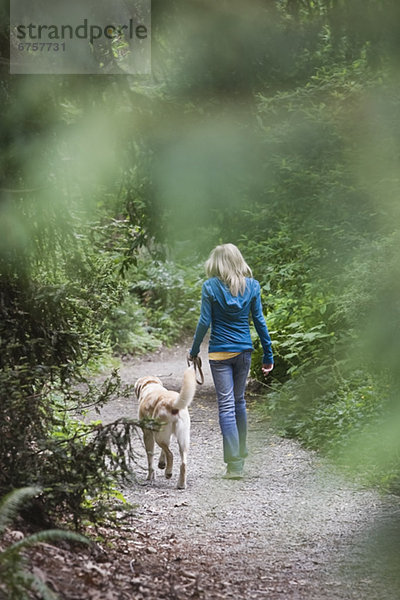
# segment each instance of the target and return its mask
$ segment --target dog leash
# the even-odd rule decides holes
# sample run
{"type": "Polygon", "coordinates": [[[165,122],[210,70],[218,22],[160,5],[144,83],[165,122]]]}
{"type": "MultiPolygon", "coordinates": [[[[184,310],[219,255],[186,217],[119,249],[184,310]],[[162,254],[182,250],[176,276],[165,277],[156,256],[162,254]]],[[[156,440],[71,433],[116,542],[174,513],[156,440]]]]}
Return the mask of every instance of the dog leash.
{"type": "Polygon", "coordinates": [[[204,375],[202,369],[202,361],[199,355],[195,357],[191,357],[189,353],[187,357],[187,362],[188,366],[191,366],[191,362],[193,364],[196,377],[196,382],[201,386],[204,382],[204,375]]]}

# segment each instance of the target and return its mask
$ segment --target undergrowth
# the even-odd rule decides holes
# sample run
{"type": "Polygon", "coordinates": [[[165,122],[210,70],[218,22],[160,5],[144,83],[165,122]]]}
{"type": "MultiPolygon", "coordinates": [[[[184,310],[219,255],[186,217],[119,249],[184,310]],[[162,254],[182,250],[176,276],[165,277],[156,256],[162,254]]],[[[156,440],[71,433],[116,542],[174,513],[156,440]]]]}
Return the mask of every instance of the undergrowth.
{"type": "Polygon", "coordinates": [[[178,264],[169,260],[154,259],[148,252],[142,252],[135,265],[131,266],[127,276],[127,290],[123,303],[114,309],[108,322],[113,350],[118,354],[139,354],[155,350],[163,344],[170,345],[186,332],[193,332],[199,315],[203,265],[192,265],[178,264]]]}

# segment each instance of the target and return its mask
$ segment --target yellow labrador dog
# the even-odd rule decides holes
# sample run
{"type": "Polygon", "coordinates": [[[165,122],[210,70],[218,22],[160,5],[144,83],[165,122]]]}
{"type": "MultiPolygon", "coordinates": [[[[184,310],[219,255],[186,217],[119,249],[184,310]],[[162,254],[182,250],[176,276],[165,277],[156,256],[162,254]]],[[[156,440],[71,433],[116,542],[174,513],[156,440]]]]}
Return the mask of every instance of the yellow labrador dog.
{"type": "Polygon", "coordinates": [[[157,432],[144,428],[144,441],[148,463],[148,473],[147,480],[151,482],[154,478],[153,458],[154,454],[154,441],[161,449],[158,467],[165,470],[165,478],[171,478],[173,465],[173,455],[169,447],[171,435],[175,435],[178,443],[181,460],[180,473],[177,488],[183,490],[186,486],[186,473],[187,457],[190,441],[190,418],[188,408],[194,396],[196,388],[196,379],[193,367],[189,367],[184,374],[180,393],[166,389],[159,378],[154,376],[146,376],[137,380],[135,384],[135,390],[139,403],[139,419],[149,418],[154,419],[162,423],[161,427],[157,432]]]}

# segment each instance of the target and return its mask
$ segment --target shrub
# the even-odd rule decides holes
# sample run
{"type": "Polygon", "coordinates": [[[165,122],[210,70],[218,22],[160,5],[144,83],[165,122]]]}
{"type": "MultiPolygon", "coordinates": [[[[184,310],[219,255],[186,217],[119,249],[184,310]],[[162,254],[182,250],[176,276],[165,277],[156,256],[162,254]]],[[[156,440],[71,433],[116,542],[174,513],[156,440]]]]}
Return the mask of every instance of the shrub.
{"type": "Polygon", "coordinates": [[[108,322],[114,349],[119,353],[139,353],[156,349],[161,343],[171,344],[187,331],[193,332],[199,315],[203,269],[198,265],[180,264],[167,260],[153,259],[150,254],[142,252],[135,267],[131,267],[127,275],[129,290],[123,303],[114,309],[108,322]]]}
{"type": "MultiPolygon", "coordinates": [[[[90,383],[94,363],[111,351],[105,322],[112,307],[120,301],[123,284],[119,282],[117,268],[108,253],[101,252],[94,242],[89,242],[87,231],[77,226],[75,231],[54,230],[55,239],[35,240],[39,246],[26,257],[9,249],[0,252],[0,396],[2,407],[0,415],[0,493],[5,493],[11,489],[40,484],[46,491],[44,512],[52,512],[60,505],[78,519],[86,496],[97,496],[102,485],[110,486],[106,468],[102,474],[98,465],[108,465],[115,439],[127,441],[120,433],[112,439],[112,429],[97,430],[84,429],[85,436],[78,435],[72,421],[67,416],[74,409],[83,411],[87,405],[101,405],[119,391],[119,380],[114,374],[98,389],[90,383]],[[53,438],[57,427],[62,427],[66,436],[63,444],[53,438]]],[[[32,218],[31,214],[22,212],[20,216],[22,224],[32,218]]]]}

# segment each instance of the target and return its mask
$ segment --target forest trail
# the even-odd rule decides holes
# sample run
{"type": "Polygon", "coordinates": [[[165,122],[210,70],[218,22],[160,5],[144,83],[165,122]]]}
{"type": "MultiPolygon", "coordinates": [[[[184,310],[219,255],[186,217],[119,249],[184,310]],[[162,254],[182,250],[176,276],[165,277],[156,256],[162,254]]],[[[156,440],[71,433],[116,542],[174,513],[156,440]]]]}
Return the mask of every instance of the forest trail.
{"type": "MultiPolygon", "coordinates": [[[[246,462],[244,479],[239,481],[223,480],[222,442],[211,376],[205,364],[205,384],[199,388],[190,410],[192,419],[191,448],[188,464],[188,485],[186,490],[176,490],[179,457],[174,444],[175,465],[172,480],[166,480],[158,469],[153,486],[145,486],[146,464],[144,448],[139,435],[135,442],[139,455],[138,482],[123,490],[124,495],[136,508],[127,520],[127,551],[133,576],[130,581],[131,594],[121,592],[120,598],[197,598],[216,600],[220,598],[332,600],[358,599],[371,600],[399,598],[399,589],[392,578],[391,555],[381,554],[380,540],[391,529],[391,517],[399,511],[399,498],[381,496],[375,491],[360,489],[337,473],[334,467],[293,441],[283,439],[272,433],[265,422],[261,422],[254,407],[255,399],[249,401],[249,457],[246,462]]],[[[131,384],[140,376],[151,374],[159,376],[167,387],[178,390],[186,364],[184,347],[176,346],[169,350],[162,350],[146,358],[124,362],[120,370],[123,383],[131,384]]],[[[101,416],[105,422],[121,416],[137,416],[137,401],[122,399],[105,406],[101,416]]],[[[385,537],[385,547],[390,546],[390,539],[385,537]]]]}

